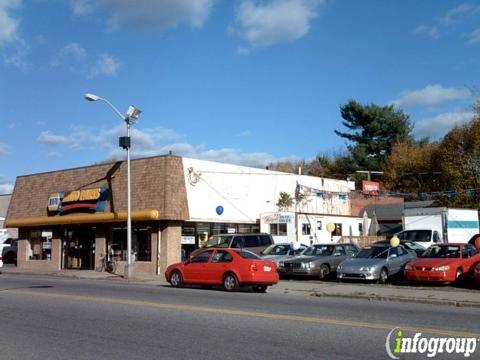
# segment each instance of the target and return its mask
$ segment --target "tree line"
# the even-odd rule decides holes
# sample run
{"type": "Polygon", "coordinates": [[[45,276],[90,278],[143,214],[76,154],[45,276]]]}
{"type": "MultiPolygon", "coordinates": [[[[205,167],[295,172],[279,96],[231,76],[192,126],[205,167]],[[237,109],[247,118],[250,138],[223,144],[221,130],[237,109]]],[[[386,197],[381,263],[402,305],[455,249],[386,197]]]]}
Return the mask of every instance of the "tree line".
{"type": "Polygon", "coordinates": [[[356,171],[379,171],[384,173],[377,177],[381,184],[382,190],[404,194],[406,200],[434,199],[447,206],[478,208],[480,203],[480,98],[472,105],[473,115],[471,121],[454,127],[440,139],[421,138],[417,140],[413,135],[413,125],[408,114],[392,105],[381,106],[374,104],[362,104],[352,99],[340,107],[343,129],[335,130],[335,134],[347,141],[347,150],[334,154],[319,154],[311,161],[303,160],[295,162],[279,162],[270,164],[268,169],[296,173],[301,166],[303,174],[315,176],[342,179],[352,179],[358,183],[357,188],[366,177],[356,171]]]}

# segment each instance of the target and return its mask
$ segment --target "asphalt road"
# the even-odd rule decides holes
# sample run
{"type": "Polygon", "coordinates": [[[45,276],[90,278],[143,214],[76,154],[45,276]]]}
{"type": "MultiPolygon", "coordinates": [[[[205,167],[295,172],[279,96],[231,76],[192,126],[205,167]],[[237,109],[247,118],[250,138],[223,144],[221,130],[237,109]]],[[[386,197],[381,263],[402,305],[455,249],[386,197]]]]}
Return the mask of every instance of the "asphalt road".
{"type": "MultiPolygon", "coordinates": [[[[385,344],[387,334],[395,327],[400,327],[408,335],[421,331],[425,336],[446,337],[473,336],[480,337],[480,309],[459,308],[414,304],[323,298],[277,294],[258,294],[250,292],[228,293],[218,290],[184,289],[101,280],[87,280],[0,274],[0,359],[275,359],[388,359],[385,344]]],[[[427,359],[426,355],[419,356],[401,355],[402,359],[427,359]]],[[[446,355],[435,358],[464,359],[463,355],[446,355]]],[[[480,359],[480,344],[471,358],[480,359]]]]}

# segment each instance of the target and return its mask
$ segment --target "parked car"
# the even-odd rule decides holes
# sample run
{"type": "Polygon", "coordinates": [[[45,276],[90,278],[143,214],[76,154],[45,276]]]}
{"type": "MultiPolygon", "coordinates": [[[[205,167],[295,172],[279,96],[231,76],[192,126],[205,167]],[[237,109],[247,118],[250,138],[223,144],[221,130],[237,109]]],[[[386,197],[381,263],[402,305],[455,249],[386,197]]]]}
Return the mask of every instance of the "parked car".
{"type": "Polygon", "coordinates": [[[447,283],[461,280],[466,274],[472,274],[475,267],[480,261],[480,251],[470,244],[455,244],[449,243],[443,244],[433,245],[424,252],[421,257],[408,263],[405,268],[405,277],[410,281],[435,282],[443,282],[447,283]]]}
{"type": "Polygon", "coordinates": [[[194,284],[211,286],[216,285],[222,285],[226,291],[235,291],[242,286],[251,286],[255,292],[265,292],[267,287],[277,283],[279,278],[274,261],[262,259],[253,252],[243,249],[210,248],[212,249],[203,249],[186,261],[173,264],[167,267],[165,274],[166,280],[174,287],[181,287],[185,284],[194,284]]]}
{"type": "MultiPolygon", "coordinates": [[[[253,252],[259,254],[269,246],[275,243],[273,239],[270,234],[262,233],[253,233],[249,234],[223,234],[215,235],[210,239],[207,242],[204,248],[211,248],[215,247],[224,248],[240,248],[248,250],[253,252]]],[[[195,255],[198,249],[191,254],[195,255]]]]}
{"type": "MultiPolygon", "coordinates": [[[[402,245],[407,250],[415,252],[416,256],[420,256],[427,248],[417,242],[412,241],[408,240],[400,239],[400,245],[402,245]]],[[[373,243],[376,244],[382,244],[387,245],[391,242],[387,241],[380,241],[373,243]]]]}
{"type": "Polygon", "coordinates": [[[480,286],[480,262],[479,265],[478,263],[474,269],[473,278],[476,283],[480,286]]]}
{"type": "Polygon", "coordinates": [[[337,266],[344,260],[357,254],[359,250],[354,244],[333,244],[331,245],[314,245],[304,250],[302,254],[292,259],[279,262],[278,272],[282,277],[291,276],[302,276],[320,278],[318,279],[324,280],[337,271],[337,266]]]}
{"type": "Polygon", "coordinates": [[[480,249],[480,234],[475,234],[469,239],[468,244],[470,244],[475,247],[479,249],[480,249]]]}
{"type": "Polygon", "coordinates": [[[4,246],[1,250],[1,254],[4,263],[12,263],[16,265],[17,263],[17,251],[18,239],[9,239],[8,244],[10,246],[4,246]]]}
{"type": "Polygon", "coordinates": [[[365,247],[353,258],[344,261],[337,267],[337,278],[340,280],[346,279],[359,280],[375,280],[383,284],[387,282],[390,277],[397,274],[401,274],[406,263],[416,257],[415,253],[407,250],[401,245],[394,247],[389,244],[372,244],[374,245],[365,247]]]}
{"type": "Polygon", "coordinates": [[[264,250],[260,254],[263,259],[269,259],[275,261],[278,266],[279,261],[283,261],[299,255],[305,250],[308,246],[301,244],[296,248],[293,243],[282,243],[280,244],[275,244],[271,245],[264,250]]]}

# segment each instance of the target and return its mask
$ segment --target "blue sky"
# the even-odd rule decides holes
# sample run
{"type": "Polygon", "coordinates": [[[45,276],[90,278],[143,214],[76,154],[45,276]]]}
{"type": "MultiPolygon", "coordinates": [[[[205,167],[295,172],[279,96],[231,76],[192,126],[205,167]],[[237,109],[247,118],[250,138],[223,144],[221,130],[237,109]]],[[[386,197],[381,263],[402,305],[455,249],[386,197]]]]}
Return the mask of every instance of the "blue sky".
{"type": "Polygon", "coordinates": [[[341,0],[71,0],[0,0],[0,105],[2,109],[0,124],[0,193],[10,192],[18,175],[86,165],[125,155],[117,146],[117,137],[124,134],[124,125],[104,103],[84,101],[83,94],[89,92],[105,97],[123,111],[131,104],[144,111],[134,131],[133,152],[137,157],[168,153],[198,158],[258,166],[285,159],[309,159],[320,153],[332,154],[345,149],[345,142],[334,134],[334,129],[342,129],[339,106],[352,98],[364,103],[395,104],[411,116],[417,136],[440,137],[455,125],[469,120],[480,68],[480,4],[475,1],[466,2],[435,0],[369,1],[341,0]]]}

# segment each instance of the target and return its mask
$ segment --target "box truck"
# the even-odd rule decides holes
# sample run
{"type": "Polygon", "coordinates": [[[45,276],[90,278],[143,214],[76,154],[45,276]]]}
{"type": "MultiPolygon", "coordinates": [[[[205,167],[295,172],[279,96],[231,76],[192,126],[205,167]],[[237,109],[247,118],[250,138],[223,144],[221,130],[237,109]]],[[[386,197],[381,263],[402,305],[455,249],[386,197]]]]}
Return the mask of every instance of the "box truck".
{"type": "Polygon", "coordinates": [[[480,232],[479,223],[478,210],[472,209],[455,209],[444,207],[434,207],[430,208],[408,208],[403,211],[403,227],[404,231],[398,234],[399,238],[418,242],[424,246],[427,247],[434,243],[444,242],[455,243],[467,243],[472,236],[480,232]]]}

